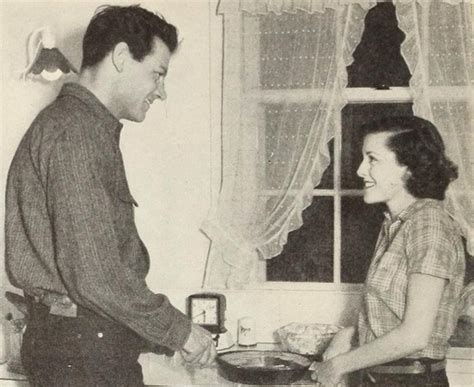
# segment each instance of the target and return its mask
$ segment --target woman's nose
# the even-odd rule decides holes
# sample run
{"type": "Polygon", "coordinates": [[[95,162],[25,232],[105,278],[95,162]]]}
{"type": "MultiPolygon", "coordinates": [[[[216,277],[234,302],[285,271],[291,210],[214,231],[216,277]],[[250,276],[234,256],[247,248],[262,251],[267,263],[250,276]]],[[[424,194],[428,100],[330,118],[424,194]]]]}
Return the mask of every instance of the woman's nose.
{"type": "Polygon", "coordinates": [[[366,168],[367,170],[365,163],[366,165],[365,161],[362,161],[359,166],[356,173],[357,173],[358,176],[362,178],[365,176],[366,176],[366,168]]]}

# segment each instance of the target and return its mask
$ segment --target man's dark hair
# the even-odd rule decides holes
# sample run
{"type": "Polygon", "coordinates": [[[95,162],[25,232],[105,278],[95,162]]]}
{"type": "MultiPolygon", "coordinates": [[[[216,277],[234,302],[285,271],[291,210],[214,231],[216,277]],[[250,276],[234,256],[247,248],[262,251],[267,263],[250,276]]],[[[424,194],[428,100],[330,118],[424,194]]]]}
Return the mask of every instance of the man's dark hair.
{"type": "Polygon", "coordinates": [[[365,124],[362,128],[364,135],[386,132],[393,134],[387,140],[387,147],[394,152],[399,163],[408,167],[411,174],[406,182],[406,187],[409,193],[418,198],[431,198],[441,200],[445,199],[445,192],[449,184],[458,177],[456,165],[446,157],[444,142],[436,127],[430,122],[417,116],[397,116],[395,117],[387,117],[365,124]]]}
{"type": "Polygon", "coordinates": [[[137,5],[130,6],[103,6],[98,9],[90,22],[85,34],[83,41],[83,57],[81,69],[93,66],[102,61],[106,56],[118,43],[123,42],[127,44],[134,59],[140,61],[152,51],[154,38],[157,37],[161,39],[172,54],[176,49],[178,44],[176,27],[168,23],[161,17],[137,5]]]}

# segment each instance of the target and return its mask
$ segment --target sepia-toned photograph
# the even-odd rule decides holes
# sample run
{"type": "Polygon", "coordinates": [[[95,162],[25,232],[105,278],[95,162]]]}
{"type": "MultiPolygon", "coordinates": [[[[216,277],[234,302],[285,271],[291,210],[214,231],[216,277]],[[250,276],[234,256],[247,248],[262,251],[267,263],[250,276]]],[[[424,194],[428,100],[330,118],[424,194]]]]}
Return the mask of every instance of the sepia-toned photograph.
{"type": "Polygon", "coordinates": [[[4,0],[0,1],[0,193],[0,387],[287,386],[298,385],[346,387],[474,386],[474,120],[473,3],[469,0],[4,0]]]}

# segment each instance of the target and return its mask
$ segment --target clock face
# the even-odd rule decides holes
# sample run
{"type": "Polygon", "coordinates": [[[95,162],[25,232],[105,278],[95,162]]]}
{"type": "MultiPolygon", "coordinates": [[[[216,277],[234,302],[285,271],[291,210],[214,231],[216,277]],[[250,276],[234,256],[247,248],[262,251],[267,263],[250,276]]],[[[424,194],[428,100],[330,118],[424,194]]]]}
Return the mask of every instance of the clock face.
{"type": "Polygon", "coordinates": [[[226,332],[226,329],[224,325],[225,319],[226,300],[224,295],[219,293],[203,292],[189,295],[187,299],[187,316],[191,319],[193,323],[200,325],[211,333],[218,334],[226,332]]]}
{"type": "Polygon", "coordinates": [[[202,298],[197,298],[192,300],[191,305],[191,318],[193,322],[197,324],[210,325],[217,325],[219,321],[217,304],[218,300],[215,298],[210,299],[202,298]]]}

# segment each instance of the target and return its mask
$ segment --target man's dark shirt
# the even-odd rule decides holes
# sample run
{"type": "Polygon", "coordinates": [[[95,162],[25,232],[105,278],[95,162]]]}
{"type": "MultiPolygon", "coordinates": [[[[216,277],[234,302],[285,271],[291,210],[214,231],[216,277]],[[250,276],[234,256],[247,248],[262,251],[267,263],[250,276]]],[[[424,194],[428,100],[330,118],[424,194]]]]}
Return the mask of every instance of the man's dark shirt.
{"type": "Polygon", "coordinates": [[[9,170],[6,197],[6,267],[11,283],[33,296],[40,290],[53,291],[67,295],[79,305],[127,326],[148,341],[177,350],[182,347],[190,333],[190,323],[186,316],[172,306],[166,296],[151,292],[144,281],[149,269],[149,256],[137,232],[134,220],[134,207],[136,203],[131,194],[127,182],[119,142],[122,125],[94,95],[80,85],[71,83],[64,86],[56,100],[39,114],[21,141],[9,170]]]}

